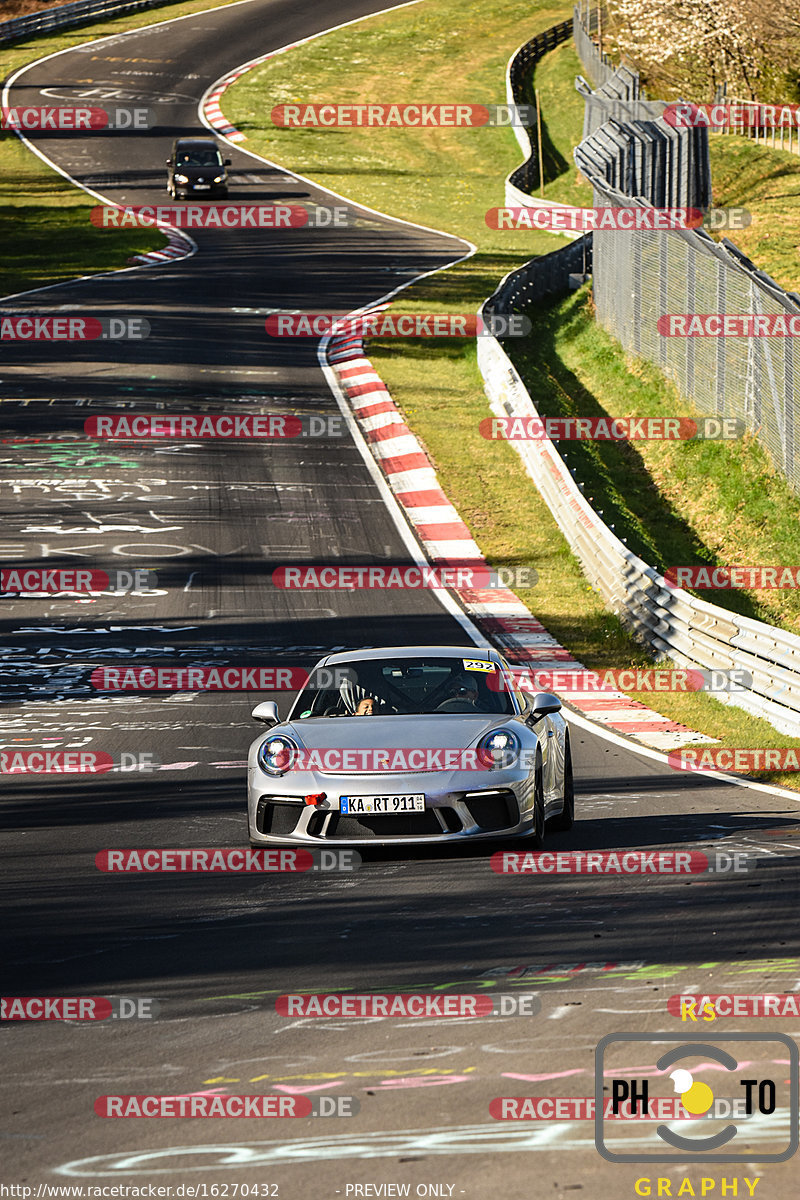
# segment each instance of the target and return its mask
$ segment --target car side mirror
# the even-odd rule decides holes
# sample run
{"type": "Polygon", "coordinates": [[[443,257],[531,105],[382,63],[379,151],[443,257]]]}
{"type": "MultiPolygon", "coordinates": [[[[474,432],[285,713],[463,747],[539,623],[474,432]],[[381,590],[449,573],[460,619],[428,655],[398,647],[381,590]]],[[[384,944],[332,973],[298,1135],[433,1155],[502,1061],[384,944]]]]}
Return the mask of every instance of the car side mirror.
{"type": "Polygon", "coordinates": [[[535,723],[545,715],[552,714],[561,711],[562,705],[558,698],[553,693],[539,692],[533,698],[531,708],[532,710],[528,719],[531,723],[535,723]]]}
{"type": "Polygon", "coordinates": [[[274,701],[267,701],[259,703],[253,710],[251,714],[254,719],[262,722],[268,725],[274,725],[280,722],[277,705],[274,701]]]}
{"type": "Polygon", "coordinates": [[[231,158],[230,160],[229,158],[224,160],[224,166],[228,166],[232,165],[231,158]]]}

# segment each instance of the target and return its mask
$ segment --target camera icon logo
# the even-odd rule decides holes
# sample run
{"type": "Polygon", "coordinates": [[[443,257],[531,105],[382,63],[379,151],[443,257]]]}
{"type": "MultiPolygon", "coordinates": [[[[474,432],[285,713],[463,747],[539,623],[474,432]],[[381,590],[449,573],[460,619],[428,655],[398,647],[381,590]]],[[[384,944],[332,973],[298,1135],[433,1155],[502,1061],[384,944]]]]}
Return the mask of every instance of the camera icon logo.
{"type": "Polygon", "coordinates": [[[800,1143],[800,1055],[795,1041],[780,1033],[725,1034],[710,1043],[704,1034],[645,1034],[617,1033],[603,1038],[597,1046],[595,1064],[595,1144],[599,1153],[609,1162],[749,1162],[756,1156],[760,1162],[782,1162],[794,1155],[800,1143]],[[760,1118],[759,1133],[762,1138],[766,1122],[770,1139],[783,1144],[777,1152],[754,1151],[750,1142],[738,1153],[735,1140],[747,1141],[748,1122],[760,1118]],[[621,1063],[629,1049],[642,1046],[663,1049],[653,1068],[625,1068],[621,1063]],[[624,1125],[638,1129],[633,1152],[624,1151],[624,1125]],[[698,1076],[715,1072],[714,1086],[698,1076]],[[780,1066],[755,1066],[765,1059],[780,1066]],[[605,1090],[610,1084],[610,1101],[605,1090]]]}

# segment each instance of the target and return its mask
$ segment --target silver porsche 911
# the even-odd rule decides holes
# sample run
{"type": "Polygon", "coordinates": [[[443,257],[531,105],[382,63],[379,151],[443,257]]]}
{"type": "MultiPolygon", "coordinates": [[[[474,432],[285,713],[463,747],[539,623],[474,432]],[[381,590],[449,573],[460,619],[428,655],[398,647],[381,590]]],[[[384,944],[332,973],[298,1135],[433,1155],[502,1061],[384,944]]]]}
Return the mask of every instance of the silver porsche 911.
{"type": "Polygon", "coordinates": [[[332,654],[319,661],[282,724],[274,701],[260,703],[252,715],[270,727],[250,748],[248,762],[248,820],[251,845],[350,844],[367,839],[374,844],[458,841],[465,838],[528,838],[533,846],[541,846],[547,820],[558,830],[570,830],[575,816],[569,730],[557,697],[546,692],[527,697],[518,690],[507,663],[496,650],[445,646],[380,648],[332,654]]]}

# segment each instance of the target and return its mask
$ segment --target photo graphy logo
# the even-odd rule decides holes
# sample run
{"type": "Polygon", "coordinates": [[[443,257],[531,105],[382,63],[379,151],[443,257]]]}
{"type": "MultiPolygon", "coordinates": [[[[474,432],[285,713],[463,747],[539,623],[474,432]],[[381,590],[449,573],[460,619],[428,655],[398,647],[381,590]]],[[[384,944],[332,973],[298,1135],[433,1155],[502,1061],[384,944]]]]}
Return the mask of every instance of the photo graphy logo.
{"type": "Polygon", "coordinates": [[[622,1033],[609,1034],[598,1043],[595,1060],[595,1146],[603,1158],[612,1163],[752,1162],[755,1153],[747,1138],[747,1121],[756,1116],[767,1119],[779,1149],[771,1153],[758,1149],[758,1162],[784,1162],[798,1150],[798,1136],[800,1055],[795,1041],[780,1033],[717,1034],[711,1044],[703,1033],[681,1035],[622,1033]],[[680,1095],[683,1119],[655,1125],[630,1122],[650,1136],[643,1140],[640,1133],[632,1153],[626,1150],[619,1124],[606,1127],[606,1088],[610,1089],[612,1117],[625,1107],[633,1118],[649,1121],[651,1106],[665,1096],[680,1095]],[[633,1050],[639,1063],[642,1049],[659,1052],[654,1067],[625,1067],[633,1050]]]}

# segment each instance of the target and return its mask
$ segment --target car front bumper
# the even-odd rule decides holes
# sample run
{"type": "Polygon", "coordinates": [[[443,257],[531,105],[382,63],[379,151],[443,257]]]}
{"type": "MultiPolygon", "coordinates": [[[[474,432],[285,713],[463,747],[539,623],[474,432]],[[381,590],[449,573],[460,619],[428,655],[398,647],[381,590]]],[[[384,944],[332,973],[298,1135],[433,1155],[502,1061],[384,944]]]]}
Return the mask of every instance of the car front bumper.
{"type": "Polygon", "coordinates": [[[504,769],[491,772],[439,772],[401,775],[329,775],[313,772],[293,772],[275,780],[251,764],[248,773],[248,811],[250,840],[253,845],[351,845],[358,843],[385,845],[455,842],[470,838],[525,837],[533,828],[533,779],[525,772],[504,769]],[[408,795],[421,793],[427,798],[425,812],[397,814],[344,814],[339,811],[339,795],[408,795]],[[316,805],[305,804],[304,796],[325,792],[326,800],[316,805]]]}

